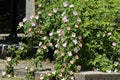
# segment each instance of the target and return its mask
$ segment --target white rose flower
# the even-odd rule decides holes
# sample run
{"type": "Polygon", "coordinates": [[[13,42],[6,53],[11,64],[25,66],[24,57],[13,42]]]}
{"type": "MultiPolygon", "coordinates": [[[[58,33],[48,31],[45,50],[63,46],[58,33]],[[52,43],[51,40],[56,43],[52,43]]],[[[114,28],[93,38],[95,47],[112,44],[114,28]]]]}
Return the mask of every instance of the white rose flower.
{"type": "Polygon", "coordinates": [[[114,72],[117,73],[118,71],[118,69],[115,69],[114,72]]]}
{"type": "Polygon", "coordinates": [[[52,16],[52,13],[49,13],[48,16],[52,16]]]}
{"type": "Polygon", "coordinates": [[[57,49],[58,45],[58,44],[56,44],[55,46],[57,49]]]}
{"type": "Polygon", "coordinates": [[[3,73],[2,71],[2,76],[5,76],[6,74],[5,70],[3,73]]]}
{"type": "Polygon", "coordinates": [[[27,20],[26,16],[24,19],[23,17],[23,22],[26,22],[27,20]]]}
{"type": "Polygon", "coordinates": [[[23,26],[23,22],[19,22],[19,26],[22,27],[23,26]]]}
{"type": "Polygon", "coordinates": [[[11,57],[7,57],[7,60],[8,62],[11,61],[11,57]]]}
{"type": "Polygon", "coordinates": [[[35,16],[35,19],[39,19],[39,16],[35,16]]]}
{"type": "Polygon", "coordinates": [[[113,71],[110,70],[106,70],[107,73],[111,73],[113,71]]]}
{"type": "Polygon", "coordinates": [[[75,45],[78,43],[76,39],[74,39],[73,42],[75,45]]]}
{"type": "Polygon", "coordinates": [[[27,70],[28,68],[26,65],[25,69],[27,70]]]}
{"type": "Polygon", "coordinates": [[[52,71],[52,75],[53,73],[55,76],[56,72],[57,71],[52,71]]]}
{"type": "Polygon", "coordinates": [[[63,2],[63,6],[66,7],[67,7],[68,3],[67,5],[67,2],[63,2]]]}
{"type": "Polygon", "coordinates": [[[64,12],[60,15],[63,16],[67,13],[65,12],[64,12]]]}
{"type": "Polygon", "coordinates": [[[39,46],[43,45],[42,44],[41,40],[39,43],[39,46]]]}
{"type": "Polygon", "coordinates": [[[77,18],[77,21],[80,22],[81,22],[81,18],[77,18]]]}
{"type": "Polygon", "coordinates": [[[114,66],[118,66],[119,64],[120,63],[115,61],[114,64],[114,66]]]}
{"type": "Polygon", "coordinates": [[[76,37],[76,33],[72,33],[72,37],[76,37]]]}
{"type": "Polygon", "coordinates": [[[78,53],[78,49],[76,48],[74,48],[74,52],[77,53],[78,53]]]}
{"type": "Polygon", "coordinates": [[[57,13],[57,9],[53,9],[53,12],[56,13],[57,13]]]}
{"type": "Polygon", "coordinates": [[[75,11],[72,13],[76,16],[79,14],[77,13],[79,12],[75,11]]]}
{"type": "Polygon", "coordinates": [[[39,4],[38,6],[39,8],[42,7],[42,4],[39,4]]]}
{"type": "Polygon", "coordinates": [[[32,16],[30,16],[31,21],[34,17],[33,14],[32,16]]]}
{"type": "Polygon", "coordinates": [[[49,36],[52,36],[53,34],[53,32],[49,33],[49,36]]]}
{"type": "Polygon", "coordinates": [[[68,56],[72,56],[72,52],[70,52],[72,51],[68,52],[68,56]]]}
{"type": "Polygon", "coordinates": [[[73,8],[75,6],[72,4],[68,7],[73,8]]]}
{"type": "Polygon", "coordinates": [[[40,14],[43,12],[41,11],[36,12],[39,14],[40,14]]]}
{"type": "Polygon", "coordinates": [[[12,76],[9,74],[6,76],[10,78],[12,76]]]}
{"type": "Polygon", "coordinates": [[[34,22],[32,22],[31,25],[34,26],[37,24],[34,22]]]}
{"type": "Polygon", "coordinates": [[[30,68],[30,71],[34,71],[34,69],[32,68],[30,68]]]}
{"type": "Polygon", "coordinates": [[[64,42],[63,47],[66,47],[67,45],[67,43],[65,43],[64,42]]]}
{"type": "Polygon", "coordinates": [[[47,38],[47,36],[45,36],[44,35],[43,40],[46,40],[47,38]]]}

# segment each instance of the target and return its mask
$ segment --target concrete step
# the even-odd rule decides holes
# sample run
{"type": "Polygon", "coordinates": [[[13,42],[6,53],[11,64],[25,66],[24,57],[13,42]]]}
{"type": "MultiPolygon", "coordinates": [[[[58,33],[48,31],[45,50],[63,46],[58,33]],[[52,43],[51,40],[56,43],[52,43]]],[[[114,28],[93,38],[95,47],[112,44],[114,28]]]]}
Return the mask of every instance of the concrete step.
{"type": "Polygon", "coordinates": [[[120,73],[109,73],[101,72],[89,71],[85,71],[87,72],[75,73],[75,80],[120,80],[120,73]]]}

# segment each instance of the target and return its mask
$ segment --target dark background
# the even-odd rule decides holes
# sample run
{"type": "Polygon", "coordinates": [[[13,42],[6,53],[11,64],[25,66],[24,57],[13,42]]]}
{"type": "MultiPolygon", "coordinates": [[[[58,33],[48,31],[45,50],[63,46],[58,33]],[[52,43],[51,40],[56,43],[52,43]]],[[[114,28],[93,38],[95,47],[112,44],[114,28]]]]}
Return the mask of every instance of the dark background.
{"type": "Polygon", "coordinates": [[[14,4],[10,1],[14,1],[12,0],[0,0],[0,34],[3,33],[11,33],[11,31],[15,31],[11,29],[13,29],[13,25],[15,25],[17,27],[18,24],[21,20],[22,22],[23,17],[24,19],[25,13],[25,8],[26,4],[25,6],[26,2],[25,0],[13,0],[15,1],[14,4]],[[14,21],[11,21],[12,20],[14,21]]]}
{"type": "Polygon", "coordinates": [[[10,11],[11,7],[10,0],[0,0],[0,33],[6,33],[10,32],[10,11]]]}

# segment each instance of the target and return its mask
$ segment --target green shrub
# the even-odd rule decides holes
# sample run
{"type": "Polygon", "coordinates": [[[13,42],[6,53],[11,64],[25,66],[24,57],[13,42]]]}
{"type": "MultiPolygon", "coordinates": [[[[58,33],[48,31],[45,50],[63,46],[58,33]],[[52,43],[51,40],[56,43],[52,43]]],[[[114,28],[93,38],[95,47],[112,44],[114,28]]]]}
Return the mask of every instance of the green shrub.
{"type": "Polygon", "coordinates": [[[120,59],[120,32],[119,23],[114,20],[116,20],[120,18],[119,12],[120,8],[119,3],[120,5],[120,0],[76,0],[78,1],[71,0],[67,1],[63,0],[50,0],[52,1],[48,2],[45,0],[37,0],[36,3],[38,7],[37,6],[36,12],[36,16],[31,16],[30,20],[25,21],[25,17],[23,22],[20,22],[20,24],[19,28],[23,28],[27,42],[27,44],[32,50],[34,46],[39,46],[36,53],[34,58],[36,62],[37,62],[43,59],[46,53],[48,53],[50,49],[54,50],[54,55],[56,59],[55,68],[58,79],[67,79],[74,78],[72,73],[77,71],[77,67],[81,66],[81,70],[89,70],[98,69],[101,71],[111,70],[113,71],[117,69],[118,69],[119,72],[120,65],[118,64],[113,64],[116,63],[114,62],[119,63],[120,59]]]}

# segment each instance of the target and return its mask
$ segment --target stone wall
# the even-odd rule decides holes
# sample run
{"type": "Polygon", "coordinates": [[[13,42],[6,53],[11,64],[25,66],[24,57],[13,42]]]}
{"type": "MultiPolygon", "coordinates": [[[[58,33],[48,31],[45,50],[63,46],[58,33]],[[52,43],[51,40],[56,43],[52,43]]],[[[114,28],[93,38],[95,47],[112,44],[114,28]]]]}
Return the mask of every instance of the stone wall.
{"type": "Polygon", "coordinates": [[[34,0],[26,0],[26,17],[29,18],[31,17],[29,16],[34,16],[35,14],[35,5],[34,0]]]}
{"type": "Polygon", "coordinates": [[[76,73],[75,76],[75,80],[120,80],[120,74],[118,73],[109,73],[95,72],[82,72],[84,73],[80,72],[82,73],[76,73]]]}

